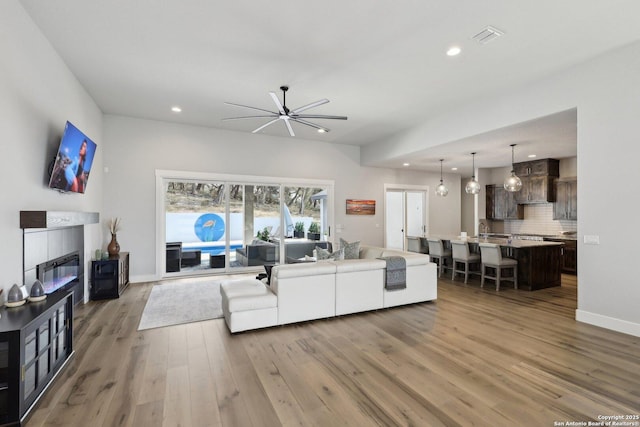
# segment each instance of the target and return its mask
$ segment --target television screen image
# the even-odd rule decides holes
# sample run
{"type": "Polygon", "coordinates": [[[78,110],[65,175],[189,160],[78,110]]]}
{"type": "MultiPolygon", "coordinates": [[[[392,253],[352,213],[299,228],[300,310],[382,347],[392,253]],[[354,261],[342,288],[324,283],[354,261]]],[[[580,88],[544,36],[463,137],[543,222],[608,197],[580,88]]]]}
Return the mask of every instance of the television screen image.
{"type": "Polygon", "coordinates": [[[49,183],[50,188],[68,192],[84,193],[85,191],[97,145],[89,138],[71,123],[67,122],[65,128],[53,166],[49,183]]]}

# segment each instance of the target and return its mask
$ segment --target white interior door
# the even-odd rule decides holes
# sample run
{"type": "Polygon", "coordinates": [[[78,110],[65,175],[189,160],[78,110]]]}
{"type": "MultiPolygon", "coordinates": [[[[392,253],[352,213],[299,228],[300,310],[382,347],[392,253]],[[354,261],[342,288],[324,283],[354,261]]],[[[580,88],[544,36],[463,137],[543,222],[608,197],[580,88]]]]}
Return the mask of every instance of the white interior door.
{"type": "Polygon", "coordinates": [[[400,191],[387,191],[385,197],[385,245],[387,248],[404,250],[405,230],[404,192],[400,191]]]}
{"type": "Polygon", "coordinates": [[[392,249],[407,250],[408,246],[407,237],[420,237],[426,235],[427,213],[427,191],[416,190],[389,189],[385,191],[385,247],[392,249]]]}
{"type": "Polygon", "coordinates": [[[425,225],[424,221],[425,217],[424,213],[425,207],[425,194],[421,191],[408,191],[405,193],[406,197],[406,237],[416,237],[423,236],[425,225]]]}

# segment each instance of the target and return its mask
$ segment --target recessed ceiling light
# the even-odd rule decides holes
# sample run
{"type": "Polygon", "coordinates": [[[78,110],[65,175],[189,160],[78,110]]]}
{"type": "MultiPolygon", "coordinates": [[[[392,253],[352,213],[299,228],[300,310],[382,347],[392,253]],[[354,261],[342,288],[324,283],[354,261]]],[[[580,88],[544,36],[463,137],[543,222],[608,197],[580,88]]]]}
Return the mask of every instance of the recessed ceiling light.
{"type": "Polygon", "coordinates": [[[449,48],[446,53],[449,56],[455,56],[461,53],[461,48],[457,46],[453,46],[449,48]]]}
{"type": "Polygon", "coordinates": [[[405,162],[404,164],[403,162],[403,166],[408,167],[406,166],[410,166],[410,163],[405,162]]]}
{"type": "Polygon", "coordinates": [[[175,113],[179,113],[182,112],[182,108],[179,106],[173,106],[172,108],[171,106],[171,111],[175,113]]]}
{"type": "Polygon", "coordinates": [[[538,156],[535,154],[530,154],[529,153],[528,158],[534,158],[538,156]]]}
{"type": "Polygon", "coordinates": [[[320,128],[316,130],[318,131],[316,132],[321,133],[325,133],[329,130],[322,128],[320,128]]]}
{"type": "Polygon", "coordinates": [[[452,167],[451,169],[452,171],[456,171],[459,169],[456,167],[452,167]]]}

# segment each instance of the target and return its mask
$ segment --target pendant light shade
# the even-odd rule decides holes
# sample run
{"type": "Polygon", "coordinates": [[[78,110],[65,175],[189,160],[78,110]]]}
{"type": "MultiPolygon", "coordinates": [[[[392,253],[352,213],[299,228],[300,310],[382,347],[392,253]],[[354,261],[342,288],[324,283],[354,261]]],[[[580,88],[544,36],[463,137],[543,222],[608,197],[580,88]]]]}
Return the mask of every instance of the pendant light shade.
{"type": "Polygon", "coordinates": [[[440,166],[441,171],[440,176],[440,183],[437,187],[435,193],[436,191],[436,195],[443,197],[446,197],[448,193],[448,189],[446,187],[443,183],[442,166],[443,160],[445,159],[440,159],[441,167],[440,166]]]}
{"type": "Polygon", "coordinates": [[[480,191],[480,185],[476,179],[475,178],[475,152],[471,153],[473,157],[473,165],[472,176],[471,180],[467,183],[465,189],[466,193],[471,194],[478,194],[480,191]]]}
{"type": "Polygon", "coordinates": [[[514,167],[514,148],[517,144],[511,144],[512,150],[512,167],[510,175],[504,182],[504,187],[506,191],[512,192],[516,192],[521,190],[522,186],[522,182],[520,178],[515,174],[514,167]]]}

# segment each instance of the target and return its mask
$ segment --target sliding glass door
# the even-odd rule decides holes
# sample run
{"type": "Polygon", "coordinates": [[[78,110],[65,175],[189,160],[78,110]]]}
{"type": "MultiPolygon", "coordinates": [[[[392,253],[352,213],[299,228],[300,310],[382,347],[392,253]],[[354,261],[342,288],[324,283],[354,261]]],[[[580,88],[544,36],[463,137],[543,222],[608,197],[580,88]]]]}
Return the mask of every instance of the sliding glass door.
{"type": "Polygon", "coordinates": [[[227,185],[223,182],[195,180],[181,180],[167,180],[164,185],[165,245],[165,273],[196,273],[211,269],[224,269],[228,246],[230,228],[227,225],[227,185]]]}
{"type": "Polygon", "coordinates": [[[300,262],[312,255],[317,245],[330,250],[333,184],[321,181],[303,182],[299,184],[294,181],[270,178],[252,177],[248,180],[233,176],[198,174],[192,177],[185,172],[157,171],[158,219],[161,246],[158,257],[161,277],[169,277],[260,269],[261,266],[287,262],[300,262]]]}
{"type": "Polygon", "coordinates": [[[277,185],[245,184],[236,183],[231,186],[237,190],[230,193],[230,207],[232,211],[233,227],[232,233],[239,237],[239,243],[234,249],[234,262],[229,265],[233,269],[277,264],[280,260],[279,242],[275,239],[281,233],[282,221],[280,212],[281,198],[281,187],[277,185]]]}

